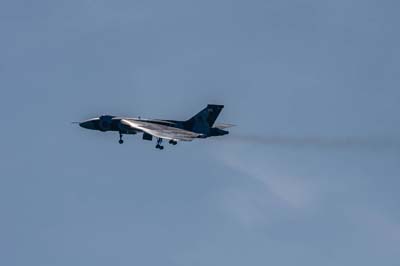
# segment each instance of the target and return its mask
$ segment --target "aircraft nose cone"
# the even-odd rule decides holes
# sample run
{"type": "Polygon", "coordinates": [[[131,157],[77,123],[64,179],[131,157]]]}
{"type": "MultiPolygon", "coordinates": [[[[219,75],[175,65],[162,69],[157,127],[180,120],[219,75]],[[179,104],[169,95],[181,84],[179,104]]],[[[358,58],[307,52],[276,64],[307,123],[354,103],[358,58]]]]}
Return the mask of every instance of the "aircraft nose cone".
{"type": "Polygon", "coordinates": [[[79,123],[79,126],[86,129],[91,129],[91,121],[87,121],[79,123]]]}

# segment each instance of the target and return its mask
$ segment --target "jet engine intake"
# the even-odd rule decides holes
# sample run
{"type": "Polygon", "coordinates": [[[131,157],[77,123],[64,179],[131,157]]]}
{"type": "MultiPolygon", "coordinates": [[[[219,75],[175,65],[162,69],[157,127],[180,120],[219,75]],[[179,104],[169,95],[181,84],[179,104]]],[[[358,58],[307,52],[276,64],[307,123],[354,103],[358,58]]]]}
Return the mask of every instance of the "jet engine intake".
{"type": "Polygon", "coordinates": [[[152,141],[153,137],[153,136],[147,133],[143,133],[143,138],[142,136],[143,140],[145,140],[152,141]]]}

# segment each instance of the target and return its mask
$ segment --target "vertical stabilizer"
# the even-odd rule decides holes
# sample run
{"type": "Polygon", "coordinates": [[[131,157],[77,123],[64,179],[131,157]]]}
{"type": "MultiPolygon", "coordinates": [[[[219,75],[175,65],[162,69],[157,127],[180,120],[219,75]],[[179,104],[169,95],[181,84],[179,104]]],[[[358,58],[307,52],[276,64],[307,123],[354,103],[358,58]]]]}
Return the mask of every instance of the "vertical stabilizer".
{"type": "Polygon", "coordinates": [[[223,105],[217,105],[209,104],[207,107],[191,118],[185,122],[187,128],[195,132],[199,133],[208,134],[213,125],[224,107],[223,105]]]}

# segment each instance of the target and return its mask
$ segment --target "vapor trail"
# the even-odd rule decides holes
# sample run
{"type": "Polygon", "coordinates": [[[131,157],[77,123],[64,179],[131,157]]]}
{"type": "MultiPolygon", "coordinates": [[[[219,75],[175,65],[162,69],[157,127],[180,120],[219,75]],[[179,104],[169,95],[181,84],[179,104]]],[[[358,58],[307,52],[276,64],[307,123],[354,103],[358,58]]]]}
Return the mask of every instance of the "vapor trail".
{"type": "Polygon", "coordinates": [[[299,148],[306,147],[315,148],[351,149],[365,149],[378,150],[387,149],[400,150],[400,139],[396,139],[385,137],[359,137],[355,136],[343,137],[326,137],[320,136],[304,137],[282,136],[273,136],[251,135],[231,135],[226,139],[229,141],[244,143],[252,143],[262,145],[281,146],[299,148]]]}

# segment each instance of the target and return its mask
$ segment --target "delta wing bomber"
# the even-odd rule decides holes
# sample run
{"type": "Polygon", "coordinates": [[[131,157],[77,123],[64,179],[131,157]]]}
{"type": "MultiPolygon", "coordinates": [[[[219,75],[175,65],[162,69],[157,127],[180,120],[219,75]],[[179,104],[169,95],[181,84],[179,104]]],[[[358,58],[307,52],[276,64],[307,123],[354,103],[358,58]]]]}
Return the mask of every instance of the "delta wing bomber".
{"type": "Polygon", "coordinates": [[[81,127],[86,129],[102,131],[103,132],[114,131],[119,133],[119,143],[123,144],[124,142],[122,138],[124,134],[129,134],[133,135],[141,133],[143,140],[152,141],[155,137],[157,140],[156,148],[161,150],[165,149],[162,145],[163,140],[169,141],[169,144],[175,145],[180,141],[191,141],[195,139],[226,135],[230,133],[226,129],[233,126],[229,124],[215,124],[215,122],[224,107],[223,105],[219,105],[209,104],[207,107],[191,118],[185,121],[152,119],[132,118],[107,115],[103,115],[99,117],[90,119],[82,122],[78,122],[81,127]]]}

